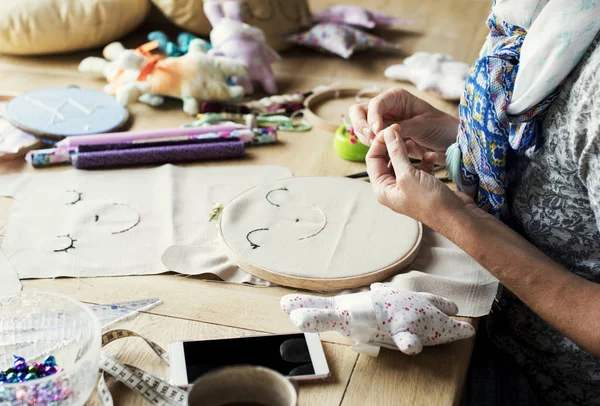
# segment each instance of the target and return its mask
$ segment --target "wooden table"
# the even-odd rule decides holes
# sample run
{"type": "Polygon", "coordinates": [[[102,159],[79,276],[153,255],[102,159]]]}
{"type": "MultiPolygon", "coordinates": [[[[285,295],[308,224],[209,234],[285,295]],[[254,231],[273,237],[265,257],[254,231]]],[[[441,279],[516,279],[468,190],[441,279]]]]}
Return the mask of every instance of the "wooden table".
{"type": "MultiPolygon", "coordinates": [[[[133,330],[165,346],[171,341],[230,337],[256,334],[294,332],[295,328],[279,307],[279,298],[292,290],[284,288],[263,288],[236,285],[173,274],[151,276],[76,279],[24,280],[24,288],[61,292],[87,303],[107,303],[154,297],[162,298],[163,304],[118,326],[133,330]]],[[[324,382],[303,385],[299,392],[299,405],[445,405],[458,403],[473,344],[473,339],[427,349],[419,356],[406,356],[399,352],[383,350],[377,359],[354,353],[347,341],[335,333],[327,333],[323,335],[327,357],[332,373],[331,378],[324,382]]],[[[471,63],[475,59],[486,33],[485,21],[490,5],[490,0],[354,0],[350,2],[389,12],[401,17],[413,19],[416,23],[407,33],[387,33],[388,38],[398,38],[404,46],[403,56],[418,51],[451,53],[456,59],[471,63]]],[[[339,81],[345,84],[366,87],[376,85],[386,88],[397,85],[384,79],[382,73],[386,66],[402,61],[399,55],[364,54],[349,61],[303,49],[293,49],[283,53],[283,60],[275,66],[281,91],[290,92],[339,81]]],[[[307,133],[282,133],[280,145],[250,149],[247,159],[217,164],[271,164],[287,166],[296,175],[345,175],[364,170],[364,164],[343,161],[333,151],[331,134],[316,129],[307,133]]],[[[87,88],[101,89],[102,83],[86,79],[76,71],[77,63],[87,55],[99,55],[99,50],[75,54],[29,58],[0,57],[0,92],[19,92],[54,86],[77,85],[87,88]]],[[[142,105],[135,105],[130,108],[134,129],[172,127],[190,120],[174,101],[158,111],[142,105]]],[[[105,350],[123,361],[155,373],[167,375],[169,371],[159,365],[151,351],[133,338],[110,344],[105,350]]],[[[118,384],[111,387],[117,405],[143,404],[141,399],[118,384]]],[[[456,104],[442,102],[434,97],[420,93],[408,84],[400,84],[446,112],[457,114],[456,104]]],[[[0,164],[0,174],[32,170],[21,159],[0,164]]],[[[157,26],[143,27],[125,40],[126,45],[133,46],[142,42],[143,35],[157,26]]],[[[0,224],[4,224],[10,210],[10,199],[0,199],[0,224]]],[[[313,7],[326,7],[336,2],[313,0],[313,7]]],[[[93,394],[89,404],[98,403],[93,394]]]]}

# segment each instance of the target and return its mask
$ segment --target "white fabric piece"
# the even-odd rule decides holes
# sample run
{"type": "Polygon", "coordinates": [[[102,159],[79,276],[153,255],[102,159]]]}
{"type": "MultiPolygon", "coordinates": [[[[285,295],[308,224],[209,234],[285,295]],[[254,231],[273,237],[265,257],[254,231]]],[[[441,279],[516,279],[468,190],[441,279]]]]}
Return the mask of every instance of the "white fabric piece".
{"type": "Polygon", "coordinates": [[[387,285],[417,292],[427,292],[447,298],[457,304],[459,311],[458,315],[469,317],[480,317],[489,313],[497,295],[499,286],[498,280],[494,277],[463,251],[448,239],[424,225],[422,246],[416,259],[409,267],[411,271],[399,274],[386,281],[387,285]]]}
{"type": "Polygon", "coordinates": [[[462,62],[455,61],[452,56],[438,53],[417,52],[404,60],[402,64],[393,65],[387,68],[384,72],[384,76],[391,79],[403,81],[411,81],[420,91],[430,91],[435,93],[445,100],[459,100],[462,95],[464,87],[464,83],[469,71],[469,66],[462,62]]]}
{"type": "Polygon", "coordinates": [[[0,249],[0,296],[11,295],[19,292],[23,289],[17,273],[5,257],[4,253],[0,249]]]}
{"type": "Polygon", "coordinates": [[[550,0],[498,0],[492,11],[498,17],[507,22],[522,27],[528,31],[522,46],[518,72],[511,101],[507,110],[509,114],[519,114],[528,110],[543,100],[557,88],[577,64],[600,30],[600,4],[594,1],[550,0]]]}
{"type": "Polygon", "coordinates": [[[209,222],[209,216],[217,201],[219,188],[238,193],[254,185],[291,176],[287,168],[272,166],[258,166],[180,167],[165,165],[154,169],[135,169],[104,171],[69,171],[19,174],[0,177],[0,195],[14,197],[13,209],[7,225],[2,248],[8,260],[17,271],[21,279],[65,276],[80,277],[152,274],[168,271],[160,259],[169,246],[189,244],[199,239],[206,233],[214,233],[214,223],[209,222]]]}
{"type": "MultiPolygon", "coordinates": [[[[386,281],[388,285],[416,292],[427,292],[447,298],[457,304],[459,311],[458,315],[468,317],[480,317],[489,313],[498,292],[498,281],[463,251],[442,235],[424,226],[421,248],[417,257],[409,267],[407,272],[402,272],[386,281]]],[[[214,274],[224,281],[234,283],[246,283],[263,286],[271,284],[244,271],[226,257],[223,247],[216,241],[204,245],[172,247],[169,251],[174,250],[181,254],[176,261],[164,261],[169,269],[188,274],[214,274]]],[[[361,289],[347,290],[341,293],[350,293],[368,289],[366,287],[361,289]]]]}
{"type": "Polygon", "coordinates": [[[221,230],[224,242],[235,256],[237,261],[255,266],[256,268],[289,276],[314,279],[329,279],[355,277],[382,270],[397,263],[409,254],[418,242],[419,224],[411,218],[395,213],[377,202],[369,184],[363,181],[334,177],[297,177],[258,186],[241,195],[226,206],[221,216],[221,230]]]}

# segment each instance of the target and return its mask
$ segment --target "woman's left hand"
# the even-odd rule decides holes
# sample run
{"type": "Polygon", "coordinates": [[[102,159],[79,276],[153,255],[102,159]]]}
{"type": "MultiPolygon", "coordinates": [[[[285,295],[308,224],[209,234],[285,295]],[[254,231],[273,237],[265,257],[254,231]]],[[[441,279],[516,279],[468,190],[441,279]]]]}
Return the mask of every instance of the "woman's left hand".
{"type": "Polygon", "coordinates": [[[371,184],[380,203],[399,213],[409,216],[429,226],[439,232],[445,227],[451,215],[457,211],[477,209],[472,199],[460,192],[456,193],[435,177],[432,173],[437,156],[436,152],[423,152],[419,168],[414,168],[409,159],[409,154],[413,155],[419,152],[419,147],[410,140],[404,140],[400,137],[398,125],[394,124],[379,133],[373,141],[366,158],[367,168],[371,184]]]}

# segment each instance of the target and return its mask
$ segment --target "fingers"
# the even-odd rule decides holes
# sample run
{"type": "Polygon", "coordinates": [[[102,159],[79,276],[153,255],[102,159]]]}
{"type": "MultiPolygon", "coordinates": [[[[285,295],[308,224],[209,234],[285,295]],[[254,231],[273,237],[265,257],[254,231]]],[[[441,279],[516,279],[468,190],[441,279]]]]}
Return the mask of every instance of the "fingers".
{"type": "Polygon", "coordinates": [[[392,89],[379,95],[371,100],[368,105],[367,112],[367,119],[370,129],[376,134],[380,132],[384,127],[384,123],[383,119],[384,115],[389,115],[394,112],[393,116],[397,115],[397,121],[402,121],[407,114],[403,111],[406,104],[406,100],[408,93],[402,89],[392,89]]]}
{"type": "Polygon", "coordinates": [[[290,294],[281,298],[280,303],[281,309],[287,313],[290,314],[293,310],[305,308],[306,309],[310,308],[319,309],[333,309],[333,299],[329,297],[320,297],[308,295],[298,294],[290,294]]]}
{"type": "Polygon", "coordinates": [[[392,336],[394,342],[400,351],[408,355],[415,355],[421,352],[423,348],[421,341],[418,336],[412,333],[406,331],[402,331],[397,333],[392,336]]]}
{"type": "Polygon", "coordinates": [[[458,314],[458,309],[457,305],[453,302],[440,296],[429,293],[422,292],[417,293],[424,298],[426,298],[430,302],[437,308],[444,313],[450,316],[458,314]]]}
{"type": "Polygon", "coordinates": [[[313,309],[303,308],[294,310],[290,314],[290,318],[297,327],[304,332],[321,332],[334,330],[344,333],[348,331],[344,321],[336,310],[328,309],[313,309]]]}
{"type": "Polygon", "coordinates": [[[434,174],[433,173],[436,163],[438,159],[438,154],[434,152],[426,152],[423,156],[423,157],[419,166],[419,169],[430,174],[434,174]]]}
{"type": "Polygon", "coordinates": [[[397,178],[400,173],[411,173],[415,170],[411,164],[405,144],[400,138],[399,131],[400,126],[396,124],[389,127],[383,131],[383,136],[385,141],[387,152],[397,178]]]}
{"type": "MultiPolygon", "coordinates": [[[[391,169],[388,165],[389,160],[388,151],[382,134],[379,134],[373,141],[366,157],[367,172],[374,190],[379,194],[383,193],[386,187],[395,183],[395,178],[391,169]]],[[[383,196],[378,195],[378,199],[383,196]]]]}
{"type": "Polygon", "coordinates": [[[355,134],[363,144],[367,145],[371,145],[371,141],[375,138],[375,133],[372,132],[367,121],[367,103],[360,103],[352,106],[349,111],[349,115],[353,128],[355,134]]]}
{"type": "MultiPolygon", "coordinates": [[[[406,139],[405,141],[405,145],[409,156],[417,159],[422,160],[424,156],[428,151],[427,149],[414,142],[414,141],[410,139],[406,139]]],[[[401,134],[405,132],[405,129],[403,124],[401,127],[401,134]]]]}

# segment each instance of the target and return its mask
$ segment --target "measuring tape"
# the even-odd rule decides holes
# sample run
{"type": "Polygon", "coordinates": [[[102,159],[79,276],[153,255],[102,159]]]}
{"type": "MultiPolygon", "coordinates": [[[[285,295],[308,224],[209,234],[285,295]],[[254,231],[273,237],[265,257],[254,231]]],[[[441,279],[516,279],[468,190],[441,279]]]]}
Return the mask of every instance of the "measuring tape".
{"type": "MultiPolygon", "coordinates": [[[[113,401],[112,396],[105,382],[104,373],[106,373],[113,377],[141,396],[148,402],[153,405],[164,406],[187,406],[188,402],[188,388],[179,387],[170,384],[166,380],[153,375],[131,365],[123,364],[113,357],[107,355],[102,352],[100,368],[102,372],[97,387],[98,393],[103,406],[113,406],[113,401]]],[[[122,329],[118,329],[107,332],[102,335],[102,347],[123,338],[136,337],[143,339],[150,347],[153,351],[166,365],[170,364],[169,356],[165,350],[158,344],[132,331],[122,329]]]]}

